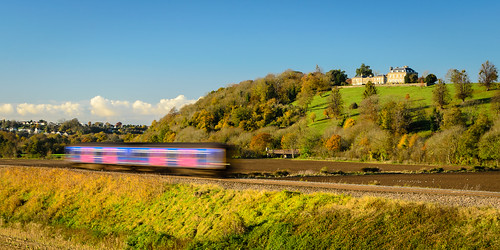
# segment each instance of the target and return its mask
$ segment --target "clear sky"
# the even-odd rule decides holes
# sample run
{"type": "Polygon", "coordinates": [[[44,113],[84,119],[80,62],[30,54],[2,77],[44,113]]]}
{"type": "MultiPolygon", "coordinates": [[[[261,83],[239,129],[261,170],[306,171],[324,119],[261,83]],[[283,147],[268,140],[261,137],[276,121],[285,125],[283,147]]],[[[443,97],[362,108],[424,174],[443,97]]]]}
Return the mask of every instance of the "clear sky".
{"type": "Polygon", "coordinates": [[[378,73],[387,74],[389,67],[408,65],[421,74],[427,71],[443,78],[449,68],[466,69],[472,81],[476,81],[480,65],[487,59],[500,67],[500,0],[454,1],[217,1],[132,1],[120,0],[52,1],[0,1],[0,119],[61,121],[77,118],[82,122],[101,121],[146,124],[162,117],[173,107],[192,102],[209,92],[230,84],[292,69],[307,73],[315,70],[317,64],[325,71],[341,68],[351,77],[362,62],[378,73]]]}

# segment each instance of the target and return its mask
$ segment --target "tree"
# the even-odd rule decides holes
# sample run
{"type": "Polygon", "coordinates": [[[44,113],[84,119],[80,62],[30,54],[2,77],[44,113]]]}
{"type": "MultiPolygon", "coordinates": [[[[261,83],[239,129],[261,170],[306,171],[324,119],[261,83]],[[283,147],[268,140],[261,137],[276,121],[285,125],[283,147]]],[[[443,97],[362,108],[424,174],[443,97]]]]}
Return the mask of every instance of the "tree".
{"type": "Polygon", "coordinates": [[[363,93],[363,99],[365,99],[373,95],[375,95],[377,94],[377,90],[374,84],[370,81],[369,80],[365,86],[365,89],[363,93]]]}
{"type": "Polygon", "coordinates": [[[489,91],[492,84],[493,83],[498,80],[498,72],[496,66],[487,60],[486,62],[482,64],[480,69],[479,76],[479,83],[484,86],[486,87],[486,91],[489,91]]]}
{"type": "Polygon", "coordinates": [[[409,74],[405,75],[404,82],[407,83],[417,83],[418,81],[418,76],[419,75],[411,73],[413,74],[409,74]]]}
{"type": "Polygon", "coordinates": [[[434,103],[442,109],[443,107],[449,103],[451,98],[450,97],[449,91],[446,85],[440,80],[439,79],[439,83],[434,87],[432,98],[434,103]]]}
{"type": "Polygon", "coordinates": [[[327,78],[331,86],[336,86],[345,85],[348,77],[345,71],[339,69],[337,70],[330,70],[330,71],[326,73],[327,78]]]}
{"type": "Polygon", "coordinates": [[[403,134],[408,132],[408,129],[411,122],[411,117],[410,110],[408,107],[407,102],[401,102],[397,103],[393,101],[390,101],[383,106],[379,114],[378,120],[381,128],[385,129],[397,134],[403,134]]]}
{"type": "Polygon", "coordinates": [[[310,118],[313,123],[315,122],[316,118],[316,112],[315,114],[314,112],[310,114],[310,118]]]}
{"type": "Polygon", "coordinates": [[[326,110],[325,108],[325,114],[329,117],[339,117],[342,115],[344,107],[343,108],[344,101],[343,103],[342,97],[340,93],[339,88],[335,87],[333,87],[332,91],[328,100],[328,106],[326,110]]]}
{"type": "Polygon", "coordinates": [[[302,79],[302,85],[301,90],[297,97],[300,106],[306,109],[310,103],[313,99],[317,91],[324,91],[328,89],[326,80],[322,74],[318,73],[310,73],[303,76],[302,79]]]}
{"type": "Polygon", "coordinates": [[[425,78],[425,80],[424,80],[428,85],[432,85],[433,84],[438,80],[436,76],[433,74],[428,74],[425,78]]]}
{"type": "Polygon", "coordinates": [[[371,70],[370,67],[371,66],[365,65],[363,62],[360,67],[361,68],[356,69],[356,76],[373,76],[372,68],[371,70]]]}
{"type": "Polygon", "coordinates": [[[496,90],[496,91],[493,97],[492,96],[491,105],[491,109],[494,113],[495,114],[500,114],[500,90],[496,90]]]}
{"type": "Polygon", "coordinates": [[[446,129],[455,126],[459,125],[460,126],[464,126],[465,124],[465,119],[464,115],[460,109],[461,108],[455,107],[446,112],[445,114],[444,112],[442,123],[442,127],[446,129]]]}
{"type": "Polygon", "coordinates": [[[327,150],[332,151],[340,151],[341,149],[341,136],[336,134],[334,134],[327,140],[326,140],[324,144],[327,150]]]}
{"type": "Polygon", "coordinates": [[[250,144],[250,149],[251,149],[259,153],[264,153],[265,149],[271,145],[272,140],[272,136],[268,133],[260,133],[252,137],[250,144]]]}
{"type": "Polygon", "coordinates": [[[472,97],[472,91],[473,93],[472,85],[469,79],[468,75],[465,70],[459,71],[456,69],[450,69],[447,74],[447,79],[454,84],[456,90],[455,97],[465,102],[465,98],[472,97]]]}
{"type": "Polygon", "coordinates": [[[360,105],[361,109],[360,112],[362,120],[363,119],[365,119],[370,120],[374,122],[377,121],[379,108],[378,101],[378,97],[377,95],[373,95],[363,100],[362,101],[360,105]]]}

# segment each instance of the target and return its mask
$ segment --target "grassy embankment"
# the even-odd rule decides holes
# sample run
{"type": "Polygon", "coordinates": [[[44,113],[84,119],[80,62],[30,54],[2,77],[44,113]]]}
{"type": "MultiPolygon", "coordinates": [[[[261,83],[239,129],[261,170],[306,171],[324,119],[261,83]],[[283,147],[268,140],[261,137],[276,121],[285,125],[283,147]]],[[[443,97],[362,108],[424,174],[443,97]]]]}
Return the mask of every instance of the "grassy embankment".
{"type": "MultiPolygon", "coordinates": [[[[432,92],[436,85],[424,87],[412,86],[402,86],[376,86],[381,105],[390,100],[398,101],[404,100],[407,93],[413,105],[423,107],[426,113],[430,115],[432,108],[432,92]]],[[[309,125],[322,133],[326,128],[336,124],[339,121],[327,119],[323,113],[327,106],[327,102],[330,94],[329,92],[322,95],[317,95],[310,105],[310,109],[307,118],[312,112],[316,113],[316,121],[309,125]]],[[[467,108],[490,113],[490,101],[495,91],[485,91],[485,88],[476,83],[473,86],[473,97],[466,99],[467,108]]],[[[339,89],[344,102],[344,111],[350,116],[356,120],[359,118],[359,109],[350,110],[349,107],[354,102],[360,105],[365,87],[357,87],[353,88],[345,88],[339,89]]],[[[452,83],[447,85],[452,101],[449,106],[462,104],[462,101],[454,98],[455,89],[452,83]]]]}
{"type": "Polygon", "coordinates": [[[470,208],[448,207],[432,204],[414,203],[376,198],[354,198],[347,196],[320,193],[312,194],[302,194],[294,192],[244,191],[227,190],[216,186],[177,184],[169,183],[168,178],[116,174],[11,167],[0,169],[0,226],[8,227],[17,223],[36,224],[54,230],[79,243],[108,247],[120,242],[117,247],[145,248],[150,247],[181,248],[294,248],[309,249],[334,247],[351,248],[500,248],[500,210],[491,208],[470,208]]]}

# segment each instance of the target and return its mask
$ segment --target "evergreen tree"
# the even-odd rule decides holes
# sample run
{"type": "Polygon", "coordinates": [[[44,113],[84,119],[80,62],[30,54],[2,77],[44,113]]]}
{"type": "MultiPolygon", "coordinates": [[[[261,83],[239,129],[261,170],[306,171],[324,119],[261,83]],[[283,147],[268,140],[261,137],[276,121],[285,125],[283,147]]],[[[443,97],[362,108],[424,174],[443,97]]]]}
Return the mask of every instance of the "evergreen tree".
{"type": "Polygon", "coordinates": [[[365,86],[365,89],[363,93],[363,99],[365,99],[373,95],[375,95],[377,94],[377,90],[374,84],[370,81],[369,80],[365,86]]]}
{"type": "Polygon", "coordinates": [[[326,110],[325,108],[325,115],[329,117],[340,117],[343,113],[344,108],[344,104],[339,88],[333,86],[331,94],[328,100],[328,106],[326,110]]]}

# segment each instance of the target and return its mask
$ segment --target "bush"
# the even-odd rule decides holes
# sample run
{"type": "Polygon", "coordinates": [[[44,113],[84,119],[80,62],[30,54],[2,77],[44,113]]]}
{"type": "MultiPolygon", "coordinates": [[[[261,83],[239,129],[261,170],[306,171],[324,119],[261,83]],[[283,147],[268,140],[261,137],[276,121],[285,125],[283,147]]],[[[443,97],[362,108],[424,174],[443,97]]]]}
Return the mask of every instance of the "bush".
{"type": "Polygon", "coordinates": [[[376,167],[365,167],[360,170],[365,173],[371,172],[370,173],[380,172],[380,169],[376,167]]]}
{"type": "Polygon", "coordinates": [[[435,134],[425,142],[425,157],[427,162],[431,163],[454,164],[458,163],[457,156],[458,158],[458,147],[460,139],[465,130],[462,126],[456,126],[451,128],[435,134]]]}

